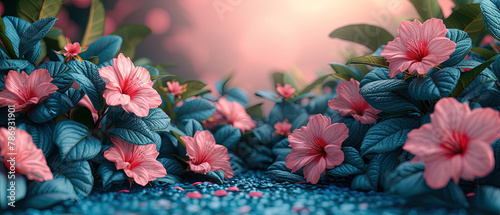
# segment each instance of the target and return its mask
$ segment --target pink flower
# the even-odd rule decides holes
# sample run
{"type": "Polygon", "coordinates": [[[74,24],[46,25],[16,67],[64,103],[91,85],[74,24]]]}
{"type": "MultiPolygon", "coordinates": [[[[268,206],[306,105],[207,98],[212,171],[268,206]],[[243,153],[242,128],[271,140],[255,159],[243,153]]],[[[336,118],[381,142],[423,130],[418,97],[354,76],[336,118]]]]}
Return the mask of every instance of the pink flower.
{"type": "Polygon", "coordinates": [[[416,19],[412,22],[408,21],[402,21],[398,32],[400,37],[396,38],[385,46],[381,54],[390,63],[389,68],[389,72],[391,79],[399,73],[405,72],[406,70],[410,73],[426,74],[430,68],[437,66],[447,60],[456,48],[456,44],[446,37],[447,30],[442,20],[433,18],[422,23],[416,19]]]}
{"type": "Polygon", "coordinates": [[[156,159],[159,154],[156,150],[156,144],[139,145],[135,145],[124,141],[114,136],[111,136],[111,140],[115,145],[104,152],[104,157],[108,160],[115,163],[115,165],[118,170],[123,169],[126,175],[132,178],[140,185],[145,186],[150,181],[157,180],[155,179],[164,177],[167,173],[162,164],[156,160],[156,159]]]}
{"type": "Polygon", "coordinates": [[[290,131],[292,127],[292,124],[290,123],[288,123],[288,119],[284,119],[286,120],[282,122],[279,122],[274,125],[275,131],[274,133],[278,135],[281,135],[285,136],[290,134],[291,133],[290,131]]]}
{"type": "Polygon", "coordinates": [[[171,81],[173,82],[167,82],[168,91],[174,95],[174,96],[178,96],[180,98],[182,94],[186,91],[187,83],[180,85],[179,82],[175,81],[171,81]]]}
{"type": "Polygon", "coordinates": [[[256,127],[256,123],[246,111],[242,105],[237,102],[229,102],[225,97],[219,99],[218,103],[216,105],[216,110],[221,113],[229,124],[241,130],[242,134],[243,132],[251,130],[256,127]]]}
{"type": "Polygon", "coordinates": [[[204,127],[210,129],[212,129],[219,125],[226,124],[227,122],[225,118],[220,112],[216,111],[215,111],[213,115],[208,119],[204,121],[203,122],[204,127]]]}
{"type": "Polygon", "coordinates": [[[256,191],[252,191],[254,192],[250,192],[249,195],[251,197],[258,197],[259,198],[263,195],[262,192],[256,191]]]}
{"type": "Polygon", "coordinates": [[[277,87],[276,89],[279,94],[286,99],[287,99],[293,95],[295,91],[295,90],[290,84],[286,84],[283,86],[279,83],[277,83],[277,87]]]}
{"type": "Polygon", "coordinates": [[[68,61],[74,59],[76,59],[82,62],[82,58],[77,54],[87,51],[87,47],[80,47],[80,45],[78,42],[74,43],[72,43],[70,39],[67,36],[66,38],[67,43],[64,48],[66,50],[62,51],[58,51],[57,53],[59,54],[63,54],[65,56],[65,60],[68,61]]]}
{"type": "Polygon", "coordinates": [[[424,178],[430,187],[436,189],[445,187],[452,178],[457,185],[460,178],[471,181],[478,177],[483,177],[489,174],[493,169],[495,164],[495,160],[491,144],[500,137],[500,117],[498,112],[490,108],[483,108],[475,109],[471,111],[467,103],[461,103],[453,98],[443,98],[436,103],[434,112],[430,116],[432,121],[408,133],[408,138],[403,148],[415,155],[412,162],[425,162],[424,178]]]}
{"type": "Polygon", "coordinates": [[[100,75],[106,83],[106,88],[103,93],[103,97],[105,98],[108,105],[113,106],[121,105],[126,112],[131,112],[140,117],[146,117],[149,113],[149,109],[158,107],[162,102],[161,98],[155,89],[152,88],[153,83],[150,79],[150,74],[144,67],[134,67],[133,63],[127,56],[127,59],[121,52],[118,57],[113,59],[113,67],[110,66],[101,68],[99,70],[100,75]]]}
{"type": "Polygon", "coordinates": [[[86,108],[89,109],[92,115],[94,122],[95,123],[98,119],[99,118],[97,110],[96,110],[91,102],[89,97],[87,96],[89,95],[84,95],[84,96],[78,103],[78,105],[86,108]]]}
{"type": "Polygon", "coordinates": [[[232,168],[229,162],[229,157],[228,153],[227,148],[221,145],[217,145],[213,136],[209,131],[206,130],[202,131],[197,131],[193,137],[185,136],[180,137],[182,141],[184,141],[186,145],[187,156],[190,158],[187,162],[190,166],[191,170],[196,173],[201,173],[205,174],[211,171],[216,171],[218,170],[223,172],[226,180],[234,176],[232,168]]]}
{"type": "Polygon", "coordinates": [[[5,89],[0,92],[0,107],[11,105],[15,105],[15,111],[18,112],[26,111],[37,104],[41,103],[53,93],[57,91],[58,87],[50,82],[54,79],[50,75],[49,71],[45,69],[34,70],[29,76],[24,71],[20,73],[14,70],[10,70],[8,74],[5,77],[5,89]]]}
{"type": "Polygon", "coordinates": [[[344,81],[340,82],[336,91],[339,97],[334,98],[328,102],[329,107],[334,110],[338,110],[342,116],[350,115],[357,121],[361,122],[361,124],[370,124],[374,123],[378,119],[377,114],[381,113],[382,111],[376,109],[369,105],[359,93],[360,88],[359,86],[359,82],[351,78],[350,82],[344,81]]]}
{"type": "Polygon", "coordinates": [[[344,155],[341,149],[342,142],[348,137],[348,129],[346,125],[338,123],[331,124],[331,119],[319,114],[313,117],[309,122],[306,127],[302,127],[293,131],[293,133],[288,137],[292,150],[286,159],[286,166],[294,172],[305,166],[303,170],[306,180],[315,185],[319,180],[321,174],[325,172],[326,169],[330,169],[342,163],[344,159],[344,155]]]}
{"type": "Polygon", "coordinates": [[[0,159],[10,171],[25,175],[30,180],[34,180],[38,182],[41,182],[53,179],[53,175],[47,164],[45,157],[42,150],[37,148],[32,139],[31,135],[25,131],[20,129],[8,130],[2,127],[0,130],[0,159]],[[14,157],[15,163],[11,163],[10,159],[14,157]],[[13,141],[9,140],[13,137],[15,138],[13,141]],[[13,150],[9,147],[14,147],[13,150]],[[9,154],[11,153],[17,153],[15,154],[9,154]]]}

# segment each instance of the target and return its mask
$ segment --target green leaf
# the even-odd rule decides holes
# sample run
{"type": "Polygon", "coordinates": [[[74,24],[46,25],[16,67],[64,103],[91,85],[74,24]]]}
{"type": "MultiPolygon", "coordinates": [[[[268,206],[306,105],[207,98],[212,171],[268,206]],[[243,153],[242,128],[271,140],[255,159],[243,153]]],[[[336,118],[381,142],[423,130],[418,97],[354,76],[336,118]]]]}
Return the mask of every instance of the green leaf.
{"type": "Polygon", "coordinates": [[[302,90],[300,91],[298,95],[301,95],[307,93],[313,89],[313,88],[322,83],[323,83],[323,81],[329,77],[329,75],[325,75],[323,76],[322,76],[317,79],[312,83],[307,86],[302,90]]]}
{"type": "Polygon", "coordinates": [[[450,97],[457,97],[461,95],[463,91],[467,88],[468,85],[472,83],[475,79],[482,71],[490,66],[495,60],[498,55],[498,54],[491,58],[487,61],[481,64],[469,71],[461,74],[461,76],[456,86],[452,92],[449,96],[450,97]]]}
{"type": "Polygon", "coordinates": [[[331,76],[338,78],[345,81],[350,81],[351,77],[352,78],[358,81],[361,81],[361,78],[349,68],[347,66],[340,64],[334,63],[329,64],[336,73],[335,74],[331,74],[331,76]]]}
{"type": "Polygon", "coordinates": [[[296,85],[292,75],[289,73],[285,73],[283,77],[284,84],[289,84],[293,87],[291,88],[298,89],[296,85]]]}
{"type": "Polygon", "coordinates": [[[380,27],[372,25],[364,24],[358,24],[356,25],[350,25],[339,28],[333,31],[329,36],[332,38],[336,38],[345,40],[357,43],[365,46],[369,48],[373,51],[377,50],[381,45],[384,45],[393,40],[394,38],[388,31],[380,27]]]}
{"type": "Polygon", "coordinates": [[[87,46],[103,36],[104,32],[105,20],[105,9],[101,1],[99,0],[92,0],[87,26],[82,40],[82,46],[87,46]]]}
{"type": "Polygon", "coordinates": [[[261,107],[263,103],[259,103],[261,104],[257,104],[246,109],[246,112],[251,116],[253,116],[259,118],[263,118],[262,110],[261,107]]]}
{"type": "Polygon", "coordinates": [[[352,58],[345,64],[361,64],[373,66],[378,67],[383,67],[387,68],[389,67],[389,63],[387,62],[385,58],[376,56],[368,55],[364,55],[366,56],[354,57],[356,58],[352,58]]]}
{"type": "Polygon", "coordinates": [[[63,34],[61,29],[55,27],[51,29],[44,38],[43,40],[44,40],[46,44],[48,49],[47,50],[53,49],[54,50],[59,50],[63,49],[66,44],[66,40],[64,35],[63,34]]]}
{"type": "Polygon", "coordinates": [[[10,40],[5,34],[5,26],[2,18],[0,14],[0,40],[3,44],[5,48],[7,53],[11,59],[17,59],[17,56],[12,44],[10,40]]]}
{"type": "Polygon", "coordinates": [[[274,82],[274,86],[275,88],[278,83],[279,83],[283,85],[284,85],[284,74],[279,72],[276,72],[272,74],[272,75],[274,82]]]}
{"type": "Polygon", "coordinates": [[[31,23],[35,22],[37,20],[42,19],[48,17],[57,17],[63,5],[64,0],[37,0],[39,1],[33,0],[18,0],[17,11],[17,16],[31,23]]]}
{"type": "Polygon", "coordinates": [[[142,42],[145,38],[146,37],[151,34],[151,31],[147,26],[139,24],[134,24],[132,25],[125,25],[120,27],[114,32],[111,34],[121,36],[123,40],[121,48],[119,52],[119,53],[123,53],[124,55],[133,59],[135,54],[136,48],[137,45],[142,42]]]}
{"type": "Polygon", "coordinates": [[[479,47],[472,47],[471,51],[480,55],[488,59],[490,59],[496,55],[498,53],[494,53],[496,52],[483,48],[479,47]]]}
{"type": "Polygon", "coordinates": [[[153,76],[150,78],[152,82],[153,81],[159,79],[161,79],[167,77],[175,77],[175,75],[169,74],[162,74],[164,75],[153,76]]]}
{"type": "Polygon", "coordinates": [[[181,136],[181,134],[179,134],[173,131],[170,131],[170,133],[172,133],[183,146],[184,148],[186,147],[186,143],[180,138],[181,136]]]}
{"type": "Polygon", "coordinates": [[[436,18],[443,19],[444,17],[440,6],[437,0],[410,0],[423,20],[431,19],[432,18],[436,18]]]}
{"type": "Polygon", "coordinates": [[[181,99],[186,99],[196,95],[198,95],[199,91],[203,89],[206,85],[207,87],[207,83],[200,81],[196,81],[192,80],[194,81],[187,81],[183,83],[187,83],[186,90],[181,96],[181,99]]]}
{"type": "Polygon", "coordinates": [[[444,20],[444,24],[445,24],[447,28],[454,28],[465,31],[474,42],[486,28],[483,19],[481,12],[480,4],[470,4],[459,9],[453,12],[449,17],[444,20]]]}
{"type": "Polygon", "coordinates": [[[455,9],[458,9],[469,4],[471,4],[475,1],[473,0],[453,0],[453,1],[455,4],[455,9]]]}

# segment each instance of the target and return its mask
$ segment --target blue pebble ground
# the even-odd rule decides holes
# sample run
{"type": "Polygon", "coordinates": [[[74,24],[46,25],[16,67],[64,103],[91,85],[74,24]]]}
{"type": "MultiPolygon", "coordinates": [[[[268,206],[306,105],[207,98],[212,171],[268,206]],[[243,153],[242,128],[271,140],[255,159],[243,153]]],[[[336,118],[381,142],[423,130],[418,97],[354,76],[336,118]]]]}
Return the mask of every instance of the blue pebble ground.
{"type": "MultiPolygon", "coordinates": [[[[392,196],[379,192],[365,192],[350,190],[345,181],[331,182],[316,185],[279,182],[260,171],[250,171],[239,174],[221,186],[205,182],[196,186],[191,183],[173,184],[155,184],[151,186],[141,187],[133,186],[129,192],[101,192],[97,191],[79,201],[68,201],[45,210],[26,209],[6,212],[5,215],[19,215],[23,214],[32,215],[68,214],[195,214],[199,215],[208,214],[360,214],[461,214],[468,214],[466,210],[442,208],[414,208],[406,207],[404,201],[396,196],[392,196]],[[213,193],[218,190],[227,190],[228,187],[238,187],[239,191],[228,191],[226,196],[217,196],[213,193]],[[189,199],[185,194],[196,191],[202,194],[202,199],[189,199]],[[249,192],[262,192],[262,197],[250,197],[249,192]],[[177,186],[182,187],[184,191],[172,188],[177,186]]],[[[128,190],[128,186],[123,185],[123,189],[128,190]]]]}

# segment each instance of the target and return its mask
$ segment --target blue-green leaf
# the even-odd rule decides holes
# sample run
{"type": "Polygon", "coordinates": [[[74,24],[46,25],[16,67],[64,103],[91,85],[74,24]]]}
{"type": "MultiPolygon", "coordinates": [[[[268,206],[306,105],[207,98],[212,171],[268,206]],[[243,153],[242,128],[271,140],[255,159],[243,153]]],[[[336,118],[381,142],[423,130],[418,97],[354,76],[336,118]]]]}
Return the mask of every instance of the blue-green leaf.
{"type": "Polygon", "coordinates": [[[173,112],[175,112],[177,116],[177,120],[190,119],[192,119],[200,121],[206,120],[214,114],[215,110],[215,106],[208,101],[204,99],[195,99],[193,100],[185,102],[181,107],[180,107],[173,112]]]}
{"type": "Polygon", "coordinates": [[[216,141],[217,144],[223,145],[227,148],[230,148],[235,145],[240,141],[242,135],[240,130],[230,125],[224,125],[215,132],[214,137],[216,141]]]}
{"type": "Polygon", "coordinates": [[[286,163],[283,161],[279,161],[274,163],[267,169],[266,174],[269,174],[278,179],[278,180],[292,182],[292,183],[299,182],[305,182],[305,181],[304,177],[290,172],[292,170],[286,167],[286,163]]]}
{"type": "Polygon", "coordinates": [[[101,148],[101,142],[96,138],[92,136],[90,130],[84,125],[72,120],[64,120],[57,123],[57,124],[54,130],[54,139],[55,143],[59,148],[59,152],[62,159],[66,161],[72,161],[87,160],[91,159],[96,156],[99,152],[101,148]]]}
{"type": "Polygon", "coordinates": [[[99,58],[99,62],[103,62],[107,61],[112,60],[112,59],[120,49],[122,43],[122,39],[120,36],[114,35],[109,35],[100,38],[89,45],[87,50],[84,52],[78,55],[84,59],[87,59],[91,57],[95,57],[95,56],[99,58]]]}
{"type": "Polygon", "coordinates": [[[498,0],[483,0],[480,4],[484,21],[487,28],[493,37],[494,37],[498,40],[500,40],[500,1],[498,0]]]}
{"type": "Polygon", "coordinates": [[[410,83],[409,88],[409,92],[412,97],[419,100],[436,100],[441,98],[446,97],[451,93],[456,86],[461,74],[460,70],[455,68],[448,67],[440,70],[433,69],[428,73],[425,78],[417,78],[410,83]]]}
{"type": "Polygon", "coordinates": [[[111,186],[109,185],[120,183],[127,180],[128,176],[121,170],[117,170],[114,163],[108,162],[99,166],[99,167],[96,174],[99,175],[102,180],[103,186],[106,190],[107,189],[111,186]]]}
{"type": "Polygon", "coordinates": [[[69,179],[54,172],[53,180],[46,181],[39,183],[31,183],[28,188],[28,194],[24,204],[32,208],[43,209],[54,205],[67,200],[79,200],[79,197],[77,196],[72,184],[69,179]]]}
{"type": "Polygon", "coordinates": [[[85,196],[89,195],[92,190],[94,183],[94,178],[91,167],[88,161],[63,162],[59,157],[54,157],[53,159],[48,161],[51,170],[70,180],[76,193],[85,196]]]}
{"type": "Polygon", "coordinates": [[[361,152],[362,156],[369,154],[378,154],[391,151],[403,146],[407,138],[407,134],[413,129],[417,128],[419,125],[419,121],[411,118],[392,118],[379,123],[372,127],[366,134],[361,146],[361,152]]]}

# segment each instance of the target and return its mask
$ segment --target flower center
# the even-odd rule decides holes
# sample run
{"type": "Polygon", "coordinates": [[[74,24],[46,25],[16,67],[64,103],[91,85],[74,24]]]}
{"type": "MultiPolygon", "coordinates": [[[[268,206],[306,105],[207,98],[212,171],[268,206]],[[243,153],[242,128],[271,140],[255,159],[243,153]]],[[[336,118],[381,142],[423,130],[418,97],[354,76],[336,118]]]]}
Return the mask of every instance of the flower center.
{"type": "Polygon", "coordinates": [[[369,105],[366,101],[362,100],[364,101],[355,102],[351,103],[351,108],[355,111],[357,115],[362,116],[363,116],[364,112],[369,106],[369,105]]]}
{"type": "Polygon", "coordinates": [[[327,144],[326,145],[326,141],[321,138],[317,138],[313,139],[313,141],[315,150],[316,148],[316,153],[321,155],[322,157],[326,157],[327,153],[326,153],[325,149],[324,149],[327,144]]]}
{"type": "Polygon", "coordinates": [[[426,41],[412,41],[414,42],[409,42],[409,44],[407,46],[407,50],[406,50],[408,58],[415,61],[422,62],[422,59],[428,55],[430,53],[429,52],[426,41]]]}
{"type": "Polygon", "coordinates": [[[456,131],[452,131],[441,143],[441,147],[442,147],[448,151],[447,155],[451,157],[452,156],[459,154],[464,154],[466,151],[469,142],[469,138],[466,135],[456,131]]]}

